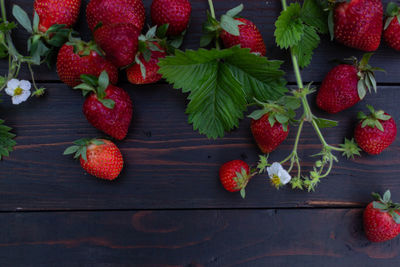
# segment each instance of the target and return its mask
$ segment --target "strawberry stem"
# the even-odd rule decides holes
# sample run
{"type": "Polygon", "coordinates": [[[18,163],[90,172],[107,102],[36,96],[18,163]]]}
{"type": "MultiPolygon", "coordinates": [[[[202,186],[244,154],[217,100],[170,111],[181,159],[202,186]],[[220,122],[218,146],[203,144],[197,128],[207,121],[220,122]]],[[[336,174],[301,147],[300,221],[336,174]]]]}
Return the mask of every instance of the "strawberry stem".
{"type": "MultiPolygon", "coordinates": [[[[212,0],[208,0],[208,2],[212,18],[216,19],[216,18],[213,2],[212,0]]],[[[219,38],[219,36],[217,32],[216,41],[216,48],[219,49],[220,49],[219,38]]]]}
{"type": "Polygon", "coordinates": [[[7,21],[6,12],[5,6],[5,2],[4,0],[0,0],[1,10],[3,21],[7,21]]]}

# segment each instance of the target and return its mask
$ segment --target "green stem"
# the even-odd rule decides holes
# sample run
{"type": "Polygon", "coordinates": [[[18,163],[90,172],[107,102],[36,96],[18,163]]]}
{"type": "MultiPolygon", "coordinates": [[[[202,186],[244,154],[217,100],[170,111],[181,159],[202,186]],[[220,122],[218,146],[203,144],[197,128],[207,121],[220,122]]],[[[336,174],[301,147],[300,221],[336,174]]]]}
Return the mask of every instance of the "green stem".
{"type": "MultiPolygon", "coordinates": [[[[216,18],[213,2],[212,0],[208,0],[210,10],[212,18],[216,19],[216,18]]],[[[219,49],[220,49],[219,39],[219,35],[217,32],[216,37],[216,48],[219,49]]]]}
{"type": "Polygon", "coordinates": [[[316,119],[312,119],[312,124],[314,128],[315,132],[316,130],[317,135],[320,140],[321,143],[323,144],[324,148],[329,148],[329,146],[325,140],[315,120],[316,119]]]}
{"type": "Polygon", "coordinates": [[[5,6],[5,2],[4,0],[0,0],[1,10],[2,17],[4,22],[7,21],[6,12],[5,6]]]}
{"type": "Polygon", "coordinates": [[[30,71],[31,76],[33,85],[35,89],[35,91],[38,91],[39,89],[37,87],[34,76],[34,72],[33,71],[30,63],[27,63],[29,71],[30,71]]]}

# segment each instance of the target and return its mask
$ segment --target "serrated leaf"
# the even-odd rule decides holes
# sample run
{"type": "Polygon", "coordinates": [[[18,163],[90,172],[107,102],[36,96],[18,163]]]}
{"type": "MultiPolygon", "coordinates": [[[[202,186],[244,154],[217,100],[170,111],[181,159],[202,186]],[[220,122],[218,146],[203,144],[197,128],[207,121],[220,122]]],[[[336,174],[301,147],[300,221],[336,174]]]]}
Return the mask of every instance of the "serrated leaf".
{"type": "Polygon", "coordinates": [[[328,18],[329,12],[325,11],[324,7],[320,1],[316,0],[305,0],[302,7],[301,12],[301,19],[308,25],[317,28],[320,33],[325,34],[329,32],[328,23],[328,18]]]}
{"type": "Polygon", "coordinates": [[[275,36],[277,45],[281,48],[285,48],[286,49],[293,46],[298,44],[304,32],[304,26],[302,20],[300,19],[301,13],[301,7],[299,3],[293,3],[286,10],[282,12],[278,19],[275,23],[276,29],[274,35],[275,36]]]}
{"type": "Polygon", "coordinates": [[[314,119],[317,124],[319,128],[323,129],[324,128],[329,128],[336,127],[338,124],[338,122],[336,121],[320,118],[316,118],[314,119]]]}
{"type": "Polygon", "coordinates": [[[22,8],[17,5],[14,5],[12,11],[13,15],[20,25],[24,27],[29,33],[32,33],[32,25],[30,20],[27,14],[22,8]]]}
{"type": "Polygon", "coordinates": [[[298,60],[298,62],[301,68],[307,67],[311,62],[312,57],[313,53],[313,50],[319,46],[320,40],[319,36],[316,31],[316,29],[312,26],[304,25],[304,33],[301,38],[298,44],[294,46],[293,47],[293,52],[296,56],[298,60]]]}
{"type": "Polygon", "coordinates": [[[226,15],[222,15],[221,17],[221,21],[220,25],[222,29],[231,34],[231,35],[238,36],[240,35],[239,29],[239,25],[245,24],[244,23],[231,17],[226,15]]]}
{"type": "Polygon", "coordinates": [[[13,139],[15,136],[15,134],[11,133],[12,128],[4,125],[4,120],[0,120],[0,124],[1,128],[0,133],[0,160],[4,157],[5,157],[9,156],[9,152],[13,151],[13,147],[14,147],[16,143],[13,139]]]}

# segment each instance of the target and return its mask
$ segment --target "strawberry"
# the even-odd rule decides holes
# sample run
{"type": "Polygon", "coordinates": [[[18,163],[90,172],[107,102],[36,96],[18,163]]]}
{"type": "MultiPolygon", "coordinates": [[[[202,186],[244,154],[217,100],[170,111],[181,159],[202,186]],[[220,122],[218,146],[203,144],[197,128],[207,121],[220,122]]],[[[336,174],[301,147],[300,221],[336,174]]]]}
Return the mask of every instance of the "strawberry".
{"type": "Polygon", "coordinates": [[[82,89],[84,95],[90,94],[86,99],[83,106],[83,112],[89,122],[96,128],[118,140],[123,140],[126,136],[132,119],[133,109],[132,102],[128,93],[120,88],[109,84],[107,72],[103,71],[97,80],[96,76],[84,75],[81,76],[84,83],[77,86],[73,89],[82,89]]]}
{"type": "Polygon", "coordinates": [[[266,47],[261,34],[257,28],[255,24],[248,20],[243,18],[235,18],[235,20],[242,23],[238,27],[240,32],[239,36],[235,36],[224,30],[223,29],[220,36],[222,40],[225,47],[228,48],[239,44],[242,48],[250,48],[251,53],[256,53],[262,56],[266,56],[266,47]]]}
{"type": "Polygon", "coordinates": [[[241,160],[234,160],[226,163],[221,166],[219,172],[220,181],[225,189],[230,192],[235,192],[240,191],[242,197],[245,198],[245,188],[249,181],[249,179],[254,175],[250,174],[250,169],[247,163],[241,160]]]}
{"type": "Polygon", "coordinates": [[[151,18],[154,25],[161,26],[167,23],[169,26],[167,32],[168,35],[174,36],[179,35],[187,29],[189,22],[191,11],[191,3],[187,0],[153,0],[151,7],[151,18]]]}
{"type": "Polygon", "coordinates": [[[360,121],[357,125],[355,131],[355,139],[357,143],[363,150],[369,154],[374,155],[380,154],[381,152],[393,143],[396,137],[397,133],[397,129],[396,124],[393,118],[388,114],[381,110],[375,111],[373,107],[367,104],[367,106],[371,113],[368,117],[363,112],[359,112],[358,117],[360,121]]]}
{"type": "Polygon", "coordinates": [[[138,38],[140,34],[139,30],[135,26],[131,24],[123,23],[117,23],[115,24],[110,24],[104,25],[97,29],[94,34],[94,40],[101,48],[105,53],[107,59],[117,67],[123,67],[128,65],[134,62],[136,53],[138,49],[138,38]]]}
{"type": "Polygon", "coordinates": [[[356,58],[353,58],[353,65],[343,64],[337,66],[328,73],[324,79],[317,95],[317,104],[321,109],[331,113],[336,113],[353,106],[365,97],[367,90],[371,92],[372,87],[376,93],[377,89],[373,71],[383,71],[379,68],[372,68],[368,63],[368,62],[373,53],[366,53],[363,57],[360,63],[358,65],[356,58]]]}
{"type": "Polygon", "coordinates": [[[70,86],[73,87],[80,83],[80,76],[83,74],[88,74],[98,76],[104,69],[109,74],[111,83],[115,84],[118,80],[118,71],[116,67],[102,57],[100,52],[97,47],[93,42],[86,43],[78,39],[72,39],[71,41],[63,45],[58,53],[57,62],[57,71],[61,81],[70,86]]]}
{"type": "Polygon", "coordinates": [[[371,242],[382,242],[390,240],[394,238],[399,235],[400,231],[400,204],[394,203],[390,200],[391,196],[390,192],[388,189],[383,196],[383,200],[379,194],[375,193],[372,194],[376,201],[374,201],[368,204],[364,211],[363,218],[364,230],[367,237],[371,242]]]}
{"type": "Polygon", "coordinates": [[[144,26],[145,18],[145,9],[142,0],[91,0],[87,6],[86,13],[87,21],[90,29],[93,31],[100,22],[104,25],[119,23],[128,23],[133,24],[140,32],[144,26]]]}
{"type": "Polygon", "coordinates": [[[162,75],[158,73],[159,68],[158,63],[160,58],[164,58],[167,55],[164,49],[156,42],[147,42],[144,49],[146,52],[138,54],[135,59],[136,62],[137,63],[127,69],[127,76],[130,83],[137,84],[145,84],[154,83],[158,81],[162,78],[162,75]]]}
{"type": "Polygon", "coordinates": [[[34,0],[34,9],[39,17],[39,24],[38,28],[41,32],[45,33],[50,27],[56,24],[64,24],[68,28],[72,27],[75,23],[78,17],[80,9],[81,4],[81,0],[34,0]]]}
{"type": "Polygon", "coordinates": [[[124,164],[122,155],[120,151],[116,145],[109,140],[101,139],[81,139],[74,142],[74,145],[68,148],[64,151],[64,155],[76,154],[73,156],[80,159],[80,163],[83,169],[92,175],[99,178],[108,180],[112,180],[116,179],[119,175],[122,169],[124,164]]]}
{"type": "Polygon", "coordinates": [[[394,49],[398,51],[400,51],[400,9],[395,3],[391,2],[387,5],[387,9],[386,16],[387,16],[386,21],[384,28],[384,38],[387,44],[394,49]]]}
{"type": "Polygon", "coordinates": [[[377,50],[380,44],[383,22],[383,6],[381,0],[353,0],[340,3],[335,5],[333,18],[334,22],[334,37],[338,42],[350,47],[365,51],[373,51],[377,50]]]}

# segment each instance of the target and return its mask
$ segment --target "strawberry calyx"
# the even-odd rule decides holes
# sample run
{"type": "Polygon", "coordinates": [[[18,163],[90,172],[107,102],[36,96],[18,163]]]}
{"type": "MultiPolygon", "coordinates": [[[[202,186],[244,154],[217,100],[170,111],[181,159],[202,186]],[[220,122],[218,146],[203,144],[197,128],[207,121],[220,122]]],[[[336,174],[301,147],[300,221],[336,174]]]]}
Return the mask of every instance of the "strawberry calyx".
{"type": "Polygon", "coordinates": [[[300,99],[296,97],[290,96],[285,96],[277,101],[269,101],[265,103],[258,100],[254,98],[255,102],[263,109],[255,110],[247,117],[257,120],[261,119],[264,115],[268,115],[268,120],[272,128],[276,123],[281,124],[285,133],[288,129],[289,122],[296,122],[294,118],[295,118],[296,114],[294,110],[301,106],[300,99]]]}
{"type": "Polygon", "coordinates": [[[390,190],[388,190],[384,193],[383,198],[377,193],[372,193],[373,199],[374,197],[375,201],[373,201],[373,208],[380,210],[382,212],[386,212],[390,214],[396,223],[396,224],[400,224],[400,216],[398,213],[400,210],[400,204],[391,202],[391,195],[390,190]]]}
{"type": "Polygon", "coordinates": [[[395,19],[395,17],[400,25],[400,10],[399,6],[395,3],[394,2],[390,2],[387,6],[386,12],[386,16],[387,18],[384,26],[384,30],[386,30],[394,19],[395,19]]]}
{"type": "Polygon", "coordinates": [[[72,46],[73,48],[74,53],[80,56],[80,57],[89,56],[93,51],[97,52],[100,56],[103,56],[104,54],[93,40],[88,42],[81,40],[81,38],[70,35],[69,38],[68,42],[65,44],[72,46]]]}
{"type": "Polygon", "coordinates": [[[361,111],[357,114],[358,119],[362,122],[361,127],[364,128],[368,126],[372,128],[377,128],[384,133],[384,129],[381,123],[381,121],[385,121],[390,120],[391,116],[387,114],[382,110],[375,111],[375,109],[370,105],[366,105],[370,112],[370,115],[367,116],[366,114],[361,111]]]}
{"type": "Polygon", "coordinates": [[[240,36],[239,25],[245,24],[244,22],[236,20],[239,14],[244,8],[243,4],[240,5],[227,11],[226,14],[221,15],[220,22],[216,19],[207,11],[207,21],[203,25],[203,35],[200,41],[200,46],[203,47],[208,46],[214,39],[219,37],[222,31],[223,30],[234,36],[240,36]]]}
{"type": "Polygon", "coordinates": [[[99,145],[103,145],[104,143],[102,140],[94,138],[93,139],[83,138],[72,142],[75,144],[74,145],[67,148],[63,153],[63,155],[69,155],[74,154],[74,159],[80,158],[80,156],[83,160],[87,161],[87,150],[90,145],[94,145],[98,146],[99,145]]]}
{"type": "Polygon", "coordinates": [[[109,77],[106,71],[103,71],[100,75],[99,77],[94,76],[85,74],[81,75],[81,80],[84,82],[74,87],[73,89],[78,89],[82,90],[83,97],[84,96],[91,92],[95,94],[97,98],[97,100],[103,104],[106,108],[113,109],[115,105],[115,102],[111,99],[107,99],[106,96],[106,92],[105,92],[109,85],[109,77]]]}
{"type": "Polygon", "coordinates": [[[361,149],[357,144],[354,139],[355,138],[349,139],[345,138],[345,140],[344,144],[340,144],[340,146],[343,150],[343,156],[345,156],[348,158],[354,158],[355,155],[360,156],[361,149]]]}
{"type": "Polygon", "coordinates": [[[241,170],[240,172],[236,172],[236,176],[232,179],[236,182],[236,185],[235,190],[240,190],[241,197],[244,199],[246,195],[246,193],[245,189],[249,181],[255,174],[254,172],[248,173],[247,172],[245,168],[241,168],[241,170]]]}

